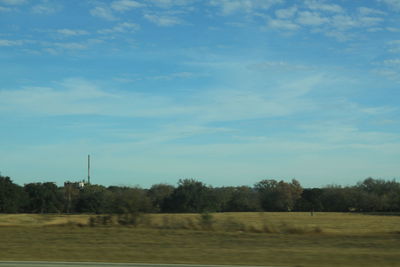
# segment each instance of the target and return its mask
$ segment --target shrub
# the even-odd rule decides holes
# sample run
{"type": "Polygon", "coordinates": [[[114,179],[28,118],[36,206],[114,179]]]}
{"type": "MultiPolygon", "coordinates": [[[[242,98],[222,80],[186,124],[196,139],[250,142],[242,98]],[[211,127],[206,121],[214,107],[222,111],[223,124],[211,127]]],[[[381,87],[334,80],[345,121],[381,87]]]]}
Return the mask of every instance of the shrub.
{"type": "Polygon", "coordinates": [[[99,215],[97,216],[93,216],[89,217],[88,221],[88,225],[91,227],[99,226],[103,226],[112,225],[113,223],[113,219],[111,215],[99,215]]]}
{"type": "Polygon", "coordinates": [[[246,227],[244,223],[238,221],[232,218],[227,218],[223,223],[223,229],[226,231],[246,231],[246,227]]]}
{"type": "Polygon", "coordinates": [[[142,214],[137,212],[131,212],[133,213],[129,213],[119,214],[117,220],[118,224],[126,226],[132,226],[136,227],[139,224],[142,214]]]}
{"type": "Polygon", "coordinates": [[[213,226],[215,221],[213,215],[209,213],[201,213],[198,219],[200,227],[204,230],[213,230],[213,226]]]}

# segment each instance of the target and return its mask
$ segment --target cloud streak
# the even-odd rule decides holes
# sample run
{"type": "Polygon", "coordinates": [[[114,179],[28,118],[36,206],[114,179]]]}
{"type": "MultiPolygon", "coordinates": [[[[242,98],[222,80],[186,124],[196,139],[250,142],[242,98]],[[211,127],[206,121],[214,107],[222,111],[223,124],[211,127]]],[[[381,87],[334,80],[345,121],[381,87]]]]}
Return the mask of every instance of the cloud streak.
{"type": "Polygon", "coordinates": [[[182,24],[182,21],[178,18],[170,16],[159,15],[153,14],[144,14],[144,18],[153,23],[159,26],[166,27],[182,24]]]}
{"type": "Polygon", "coordinates": [[[71,29],[63,28],[65,29],[60,29],[56,30],[57,33],[66,36],[78,36],[90,34],[85,30],[77,29],[71,29]]]}
{"type": "Polygon", "coordinates": [[[132,33],[137,31],[141,28],[140,27],[138,24],[125,22],[124,23],[120,23],[115,26],[111,28],[98,30],[98,33],[103,34],[123,33],[132,33]]]}
{"type": "Polygon", "coordinates": [[[277,5],[283,3],[283,0],[211,0],[210,3],[213,6],[218,7],[221,11],[222,15],[230,15],[236,13],[241,13],[243,12],[248,13],[252,13],[258,10],[259,9],[268,9],[275,5],[277,5]]]}
{"type": "Polygon", "coordinates": [[[112,12],[112,11],[105,7],[99,6],[97,6],[90,10],[90,14],[93,16],[105,19],[111,21],[117,20],[117,19],[112,12]]]}
{"type": "Polygon", "coordinates": [[[111,8],[117,11],[122,12],[128,11],[132,9],[139,8],[144,6],[145,5],[136,1],[128,0],[119,0],[117,1],[113,1],[111,4],[111,8]]]}

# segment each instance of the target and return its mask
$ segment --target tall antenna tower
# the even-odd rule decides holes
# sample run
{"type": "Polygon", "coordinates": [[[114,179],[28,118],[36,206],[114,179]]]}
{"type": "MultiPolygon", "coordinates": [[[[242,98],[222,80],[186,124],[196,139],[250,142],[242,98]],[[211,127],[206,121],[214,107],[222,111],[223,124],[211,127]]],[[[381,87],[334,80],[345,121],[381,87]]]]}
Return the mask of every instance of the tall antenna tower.
{"type": "Polygon", "coordinates": [[[90,184],[90,155],[88,155],[88,184],[90,184]]]}

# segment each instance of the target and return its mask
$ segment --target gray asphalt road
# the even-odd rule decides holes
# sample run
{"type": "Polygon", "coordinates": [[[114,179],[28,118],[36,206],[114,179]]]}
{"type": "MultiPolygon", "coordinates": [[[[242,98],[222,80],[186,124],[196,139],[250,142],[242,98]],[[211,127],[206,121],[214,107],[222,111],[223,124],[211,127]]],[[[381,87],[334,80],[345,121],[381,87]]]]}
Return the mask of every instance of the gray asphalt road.
{"type": "MultiPolygon", "coordinates": [[[[152,264],[130,263],[100,263],[78,262],[36,262],[38,261],[33,262],[23,261],[25,262],[13,261],[0,261],[0,267],[37,267],[41,266],[46,267],[92,267],[96,266],[103,267],[109,267],[107,266],[114,267],[256,267],[254,266],[243,266],[233,265],[235,266],[227,265],[203,265],[181,264],[152,264]]],[[[273,266],[262,266],[265,267],[275,267],[273,266]]]]}

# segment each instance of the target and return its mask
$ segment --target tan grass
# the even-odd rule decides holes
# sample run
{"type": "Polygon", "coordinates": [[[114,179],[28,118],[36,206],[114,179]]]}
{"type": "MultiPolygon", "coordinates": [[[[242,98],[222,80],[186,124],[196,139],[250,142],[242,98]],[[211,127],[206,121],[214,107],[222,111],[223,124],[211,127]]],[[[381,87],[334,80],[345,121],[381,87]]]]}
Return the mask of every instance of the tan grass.
{"type": "MultiPolygon", "coordinates": [[[[335,234],[360,234],[383,233],[391,233],[400,232],[400,216],[390,216],[368,215],[353,213],[315,213],[312,217],[310,213],[300,212],[294,212],[290,213],[280,212],[272,212],[260,213],[252,212],[246,213],[218,213],[212,214],[214,221],[214,230],[219,231],[224,231],[252,229],[256,232],[280,232],[276,229],[283,225],[306,229],[318,229],[316,232],[321,232],[335,234]]],[[[71,223],[82,224],[87,224],[89,217],[94,215],[70,215],[48,214],[41,215],[37,214],[0,214],[0,226],[31,226],[58,225],[71,223]]],[[[144,226],[152,228],[194,229],[201,228],[198,224],[199,214],[149,214],[144,226]]]]}
{"type": "Polygon", "coordinates": [[[69,222],[72,222],[86,224],[88,219],[91,215],[71,215],[49,214],[0,214],[0,226],[35,226],[54,225],[65,224],[69,222]]]}
{"type": "Polygon", "coordinates": [[[209,230],[200,227],[198,214],[151,214],[137,227],[124,227],[116,225],[95,227],[84,226],[91,215],[38,215],[34,214],[0,215],[0,260],[29,260],[131,262],[225,264],[291,266],[399,266],[400,258],[400,216],[389,216],[331,213],[317,213],[312,216],[308,213],[222,213],[213,215],[213,226],[209,230]]]}

